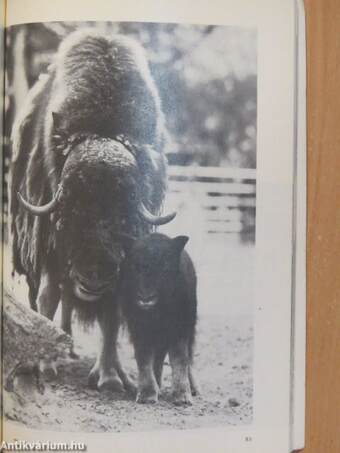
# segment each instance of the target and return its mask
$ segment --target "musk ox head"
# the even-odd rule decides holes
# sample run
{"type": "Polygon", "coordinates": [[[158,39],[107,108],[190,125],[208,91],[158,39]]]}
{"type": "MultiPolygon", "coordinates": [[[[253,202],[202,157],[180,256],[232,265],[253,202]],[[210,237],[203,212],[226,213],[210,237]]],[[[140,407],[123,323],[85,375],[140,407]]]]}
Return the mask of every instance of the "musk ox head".
{"type": "Polygon", "coordinates": [[[55,230],[56,249],[59,254],[66,279],[71,279],[74,293],[79,299],[90,302],[98,300],[106,291],[115,289],[118,280],[121,263],[125,255],[125,241],[131,236],[135,237],[147,233],[152,225],[159,225],[171,221],[175,215],[159,216],[150,212],[143,199],[145,191],[145,174],[141,171],[133,151],[120,141],[95,135],[82,135],[74,138],[74,142],[65,159],[60,178],[60,182],[52,200],[44,206],[34,206],[17,194],[21,203],[33,216],[53,215],[55,230]]]}

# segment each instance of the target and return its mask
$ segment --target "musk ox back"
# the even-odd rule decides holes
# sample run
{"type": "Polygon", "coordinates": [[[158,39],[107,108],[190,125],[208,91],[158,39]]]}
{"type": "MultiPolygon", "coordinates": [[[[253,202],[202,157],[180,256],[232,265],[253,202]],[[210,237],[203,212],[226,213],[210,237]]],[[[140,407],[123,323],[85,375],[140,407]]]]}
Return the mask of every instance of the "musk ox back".
{"type": "Polygon", "coordinates": [[[62,43],[55,64],[55,88],[58,94],[50,102],[50,112],[58,112],[66,121],[66,126],[69,133],[83,130],[112,138],[120,134],[126,135],[131,140],[139,144],[151,144],[157,147],[162,145],[164,127],[158,94],[149,70],[143,50],[135,41],[123,36],[116,36],[110,39],[93,32],[76,32],[62,43]]]}
{"type": "MultiPolygon", "coordinates": [[[[150,73],[143,50],[134,40],[119,35],[108,37],[92,30],[73,33],[64,40],[46,75],[42,76],[30,92],[13,128],[13,159],[11,175],[11,205],[13,256],[14,268],[18,273],[26,275],[30,291],[30,301],[33,308],[38,304],[41,312],[52,319],[60,298],[66,306],[63,327],[70,331],[70,306],[92,314],[104,313],[103,307],[115,298],[121,262],[125,253],[125,238],[131,236],[138,237],[152,230],[153,226],[169,222],[175,215],[160,216],[160,212],[166,188],[166,162],[164,151],[167,136],[158,93],[150,73]]],[[[104,365],[100,362],[97,367],[100,376],[104,365]]]]}

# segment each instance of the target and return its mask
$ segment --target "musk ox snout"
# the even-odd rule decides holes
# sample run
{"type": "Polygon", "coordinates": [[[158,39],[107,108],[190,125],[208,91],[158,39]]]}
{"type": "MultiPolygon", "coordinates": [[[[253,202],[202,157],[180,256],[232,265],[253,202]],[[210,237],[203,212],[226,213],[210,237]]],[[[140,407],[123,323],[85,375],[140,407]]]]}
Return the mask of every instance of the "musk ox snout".
{"type": "Polygon", "coordinates": [[[100,298],[104,293],[116,290],[120,272],[120,264],[123,258],[123,253],[119,257],[109,253],[104,249],[93,249],[88,247],[84,247],[71,265],[69,276],[72,282],[73,292],[77,298],[85,301],[92,302],[100,298]]]}

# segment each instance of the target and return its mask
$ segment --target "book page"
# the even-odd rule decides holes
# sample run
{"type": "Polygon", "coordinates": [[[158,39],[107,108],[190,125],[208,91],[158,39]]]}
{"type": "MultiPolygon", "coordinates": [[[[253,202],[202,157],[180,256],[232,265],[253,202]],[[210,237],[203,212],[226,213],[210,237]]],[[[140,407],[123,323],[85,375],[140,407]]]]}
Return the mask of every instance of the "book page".
{"type": "Polygon", "coordinates": [[[200,2],[116,2],[11,0],[7,12],[7,103],[5,132],[8,137],[7,162],[11,168],[7,196],[4,284],[8,323],[4,338],[6,389],[4,407],[4,439],[83,442],[89,451],[132,451],[186,451],[190,449],[238,452],[287,453],[291,445],[291,369],[294,140],[295,136],[295,6],[293,1],[257,0],[200,2]],[[60,356],[51,354],[44,338],[59,338],[60,356]],[[18,321],[21,312],[33,327],[30,336],[18,321]],[[68,351],[69,340],[57,327],[73,335],[73,346],[68,351]],[[27,346],[30,354],[12,354],[18,344],[23,352],[27,346]],[[43,339],[36,335],[39,325],[46,334],[43,339]],[[17,336],[8,335],[13,321],[17,336]]]}

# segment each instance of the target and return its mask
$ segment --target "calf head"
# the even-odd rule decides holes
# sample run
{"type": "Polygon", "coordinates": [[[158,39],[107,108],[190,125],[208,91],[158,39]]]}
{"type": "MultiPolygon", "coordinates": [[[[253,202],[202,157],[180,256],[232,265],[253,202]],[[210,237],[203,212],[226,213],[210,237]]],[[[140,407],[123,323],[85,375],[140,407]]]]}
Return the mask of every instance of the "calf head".
{"type": "Polygon", "coordinates": [[[186,236],[178,236],[173,239],[161,234],[154,233],[147,236],[134,242],[128,254],[126,265],[126,282],[129,294],[128,301],[136,308],[143,311],[154,310],[161,307],[170,298],[165,296],[171,296],[176,287],[179,276],[180,268],[180,260],[181,254],[189,238],[186,236]]]}

